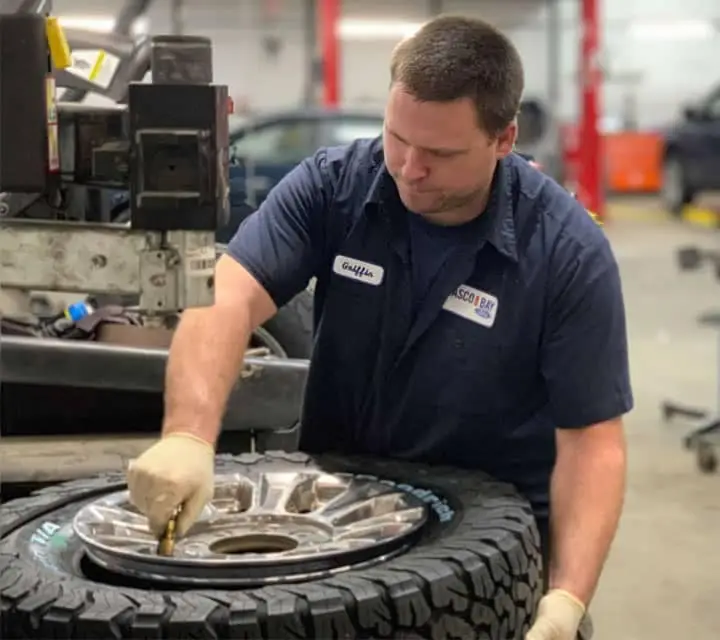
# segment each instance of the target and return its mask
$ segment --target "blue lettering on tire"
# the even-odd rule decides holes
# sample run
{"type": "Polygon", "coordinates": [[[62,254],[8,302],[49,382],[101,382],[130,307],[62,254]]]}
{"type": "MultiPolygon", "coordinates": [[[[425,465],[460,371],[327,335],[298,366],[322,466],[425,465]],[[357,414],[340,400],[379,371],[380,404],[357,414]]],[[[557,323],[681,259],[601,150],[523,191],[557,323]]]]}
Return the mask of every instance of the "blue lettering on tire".
{"type": "Polygon", "coordinates": [[[361,477],[393,487],[414,496],[429,506],[440,522],[444,524],[451,522],[454,518],[456,513],[447,500],[439,496],[428,489],[416,487],[406,483],[400,483],[371,476],[364,475],[361,477]]]}

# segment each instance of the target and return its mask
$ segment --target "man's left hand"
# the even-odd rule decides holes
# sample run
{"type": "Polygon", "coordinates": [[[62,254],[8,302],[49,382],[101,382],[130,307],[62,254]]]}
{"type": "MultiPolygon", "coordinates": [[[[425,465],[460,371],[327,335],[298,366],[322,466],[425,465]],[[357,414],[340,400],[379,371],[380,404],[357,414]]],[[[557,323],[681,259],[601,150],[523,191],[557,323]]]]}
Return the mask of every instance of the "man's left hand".
{"type": "Polygon", "coordinates": [[[540,600],[536,620],[524,640],[576,640],[580,624],[585,614],[585,606],[573,595],[563,589],[552,589],[540,600]]]}

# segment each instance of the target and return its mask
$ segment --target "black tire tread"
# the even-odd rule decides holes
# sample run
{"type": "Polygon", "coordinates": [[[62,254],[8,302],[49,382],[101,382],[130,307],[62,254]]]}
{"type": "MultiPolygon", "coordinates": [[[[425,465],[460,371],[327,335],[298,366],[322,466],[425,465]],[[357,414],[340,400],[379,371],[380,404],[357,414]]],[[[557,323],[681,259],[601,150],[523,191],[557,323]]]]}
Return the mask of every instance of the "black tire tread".
{"type": "MultiPolygon", "coordinates": [[[[478,487],[479,473],[445,469],[416,469],[417,482],[423,479],[473,496],[464,513],[475,509],[483,518],[464,517],[451,533],[378,566],[339,574],[318,581],[237,591],[153,592],[127,588],[112,588],[51,573],[13,551],[12,545],[0,541],[0,610],[2,614],[1,638],[9,639],[50,638],[143,638],[346,639],[412,638],[432,640],[522,640],[529,627],[542,589],[538,532],[529,507],[509,486],[488,480],[478,487]]],[[[40,508],[51,509],[55,501],[118,483],[119,473],[51,487],[29,497],[9,502],[1,507],[0,524],[6,530],[40,508]]],[[[273,453],[218,456],[217,470],[275,459],[301,465],[312,465],[315,459],[300,453],[273,453]]],[[[367,460],[317,456],[325,469],[357,467],[353,471],[367,470],[367,460]]],[[[373,461],[372,474],[397,478],[397,468],[415,469],[413,465],[373,461]]]]}

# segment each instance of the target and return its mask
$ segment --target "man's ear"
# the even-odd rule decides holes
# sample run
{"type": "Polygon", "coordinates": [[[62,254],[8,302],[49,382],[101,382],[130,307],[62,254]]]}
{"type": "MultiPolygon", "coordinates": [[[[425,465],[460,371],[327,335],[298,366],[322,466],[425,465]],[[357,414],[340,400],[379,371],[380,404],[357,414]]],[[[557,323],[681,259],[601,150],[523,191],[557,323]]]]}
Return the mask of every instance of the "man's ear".
{"type": "Polygon", "coordinates": [[[517,122],[513,121],[497,136],[497,147],[496,154],[499,160],[510,154],[513,150],[517,139],[518,129],[517,122]]]}

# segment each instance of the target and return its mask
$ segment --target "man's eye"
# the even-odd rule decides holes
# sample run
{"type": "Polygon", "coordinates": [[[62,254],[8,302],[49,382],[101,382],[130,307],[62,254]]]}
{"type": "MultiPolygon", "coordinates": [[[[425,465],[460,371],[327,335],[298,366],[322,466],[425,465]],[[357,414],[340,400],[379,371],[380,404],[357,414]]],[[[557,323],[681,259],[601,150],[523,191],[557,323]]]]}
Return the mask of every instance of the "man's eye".
{"type": "Polygon", "coordinates": [[[394,132],[391,134],[394,139],[400,144],[407,146],[407,145],[406,141],[401,138],[396,134],[394,132]]]}

